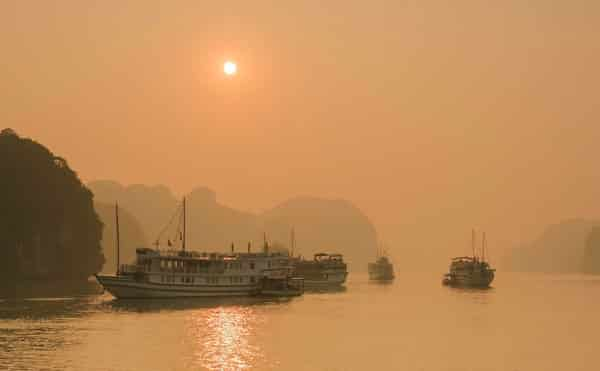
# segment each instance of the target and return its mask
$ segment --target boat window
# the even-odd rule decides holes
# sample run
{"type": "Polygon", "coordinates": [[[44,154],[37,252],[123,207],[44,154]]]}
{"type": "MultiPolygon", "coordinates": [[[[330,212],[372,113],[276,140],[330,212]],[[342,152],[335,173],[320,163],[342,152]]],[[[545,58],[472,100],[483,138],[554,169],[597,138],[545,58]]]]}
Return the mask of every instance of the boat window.
{"type": "Polygon", "coordinates": [[[250,262],[250,269],[254,270],[255,268],[255,263],[254,262],[250,262]]]}

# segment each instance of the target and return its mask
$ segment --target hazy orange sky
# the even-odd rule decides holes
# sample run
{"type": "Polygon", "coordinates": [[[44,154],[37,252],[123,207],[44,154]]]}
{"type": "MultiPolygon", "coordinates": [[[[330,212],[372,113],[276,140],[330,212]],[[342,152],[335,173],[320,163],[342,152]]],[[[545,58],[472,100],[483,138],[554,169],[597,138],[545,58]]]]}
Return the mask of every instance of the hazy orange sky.
{"type": "Polygon", "coordinates": [[[350,199],[370,216],[387,242],[401,248],[446,243],[463,252],[471,226],[488,229],[491,248],[501,249],[535,236],[546,224],[573,217],[600,217],[600,71],[600,1],[555,1],[543,0],[498,2],[429,0],[407,1],[185,1],[4,1],[0,2],[0,45],[2,52],[0,75],[0,123],[39,141],[66,158],[84,180],[113,179],[125,183],[165,184],[180,194],[202,184],[215,189],[221,202],[239,208],[253,210],[268,208],[294,195],[312,195],[350,199]],[[226,59],[237,60],[239,72],[235,78],[224,78],[221,66],[226,59]]]}

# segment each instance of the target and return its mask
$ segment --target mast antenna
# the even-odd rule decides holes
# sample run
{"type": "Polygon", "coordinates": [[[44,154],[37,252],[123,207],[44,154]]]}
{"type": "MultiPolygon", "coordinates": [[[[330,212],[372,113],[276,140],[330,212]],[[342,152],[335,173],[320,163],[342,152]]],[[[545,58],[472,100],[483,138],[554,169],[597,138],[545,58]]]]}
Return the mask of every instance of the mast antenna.
{"type": "Polygon", "coordinates": [[[472,253],[474,259],[475,257],[475,244],[476,234],[475,229],[472,229],[472,237],[471,241],[472,253]]]}
{"type": "Polygon", "coordinates": [[[183,232],[182,245],[182,249],[185,253],[186,243],[186,199],[184,196],[183,201],[183,232]]]}
{"type": "Polygon", "coordinates": [[[295,256],[294,255],[295,243],[295,231],[293,227],[292,226],[291,233],[291,257],[295,256]]]}
{"type": "Polygon", "coordinates": [[[118,203],[115,203],[115,214],[116,236],[116,263],[117,265],[116,270],[116,274],[119,275],[120,273],[120,239],[119,218],[119,214],[118,203]]]}
{"type": "Polygon", "coordinates": [[[482,262],[485,261],[485,252],[486,238],[486,234],[487,233],[483,232],[482,241],[482,262]]]}
{"type": "Polygon", "coordinates": [[[268,253],[268,244],[267,239],[266,232],[263,232],[264,244],[263,251],[265,254],[268,253]]]}

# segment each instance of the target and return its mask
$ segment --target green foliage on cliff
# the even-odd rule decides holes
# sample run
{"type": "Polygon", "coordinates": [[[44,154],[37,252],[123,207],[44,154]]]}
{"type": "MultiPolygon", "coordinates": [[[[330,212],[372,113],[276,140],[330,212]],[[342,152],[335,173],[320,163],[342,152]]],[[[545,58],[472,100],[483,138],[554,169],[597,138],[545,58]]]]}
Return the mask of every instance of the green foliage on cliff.
{"type": "Polygon", "coordinates": [[[5,283],[16,282],[26,279],[83,279],[100,270],[104,261],[100,247],[100,241],[102,234],[102,224],[93,208],[93,194],[80,180],[64,159],[55,155],[42,145],[30,139],[20,137],[10,129],[5,129],[0,134],[0,279],[5,283]]]}

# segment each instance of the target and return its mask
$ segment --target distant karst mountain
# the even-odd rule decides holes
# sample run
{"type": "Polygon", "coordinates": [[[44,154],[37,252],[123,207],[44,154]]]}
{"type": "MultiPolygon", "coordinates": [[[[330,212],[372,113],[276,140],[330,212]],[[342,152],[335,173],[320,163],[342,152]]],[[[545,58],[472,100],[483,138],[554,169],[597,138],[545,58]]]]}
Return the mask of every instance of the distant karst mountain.
{"type": "Polygon", "coordinates": [[[582,267],[584,273],[593,274],[600,274],[600,226],[594,226],[588,234],[586,239],[585,244],[584,254],[582,267]]]}
{"type": "Polygon", "coordinates": [[[352,267],[359,270],[366,269],[366,264],[374,255],[377,243],[377,234],[373,225],[365,214],[348,201],[339,199],[333,200],[310,197],[297,197],[289,200],[259,215],[259,219],[265,230],[270,231],[272,237],[279,241],[290,241],[290,229],[294,227],[296,239],[296,252],[306,257],[318,252],[338,252],[343,253],[352,267]]]}
{"type": "MultiPolygon", "coordinates": [[[[261,249],[264,232],[272,244],[286,248],[290,246],[290,229],[295,228],[297,253],[308,257],[317,251],[344,253],[353,270],[364,270],[367,262],[373,255],[376,248],[377,240],[376,230],[366,215],[348,201],[342,200],[331,200],[313,197],[300,197],[288,200],[270,210],[258,214],[237,210],[221,204],[217,201],[216,193],[208,188],[198,187],[187,195],[187,244],[190,249],[203,250],[227,251],[232,243],[238,251],[245,251],[250,240],[254,249],[261,249]]],[[[143,185],[124,186],[112,181],[97,181],[88,183],[98,202],[111,203],[117,201],[139,221],[144,233],[151,243],[160,235],[162,246],[168,240],[178,247],[180,226],[177,220],[168,221],[177,218],[176,211],[180,201],[164,186],[151,187],[143,185]]],[[[111,222],[103,219],[107,225],[111,222]]]]}
{"type": "MultiPolygon", "coordinates": [[[[533,272],[572,273],[582,272],[584,265],[584,254],[587,239],[593,228],[600,225],[599,221],[579,219],[570,219],[547,227],[540,237],[529,244],[516,249],[508,257],[506,263],[508,268],[516,271],[533,272]]],[[[587,263],[586,270],[600,269],[600,265],[596,266],[600,261],[595,259],[595,264],[587,263]]],[[[592,248],[588,247],[585,255],[592,256],[592,248]]]]}

